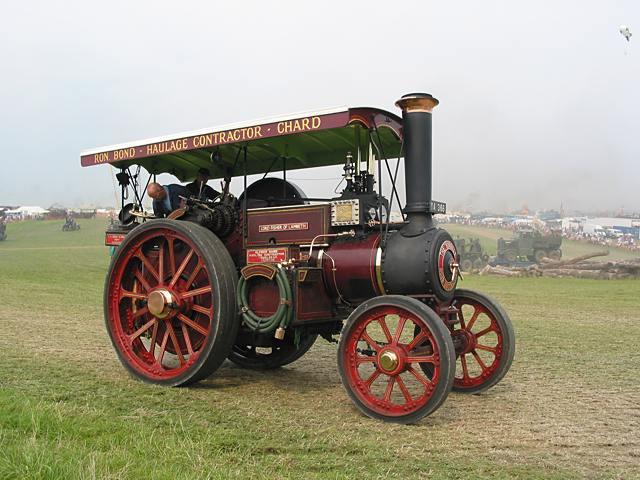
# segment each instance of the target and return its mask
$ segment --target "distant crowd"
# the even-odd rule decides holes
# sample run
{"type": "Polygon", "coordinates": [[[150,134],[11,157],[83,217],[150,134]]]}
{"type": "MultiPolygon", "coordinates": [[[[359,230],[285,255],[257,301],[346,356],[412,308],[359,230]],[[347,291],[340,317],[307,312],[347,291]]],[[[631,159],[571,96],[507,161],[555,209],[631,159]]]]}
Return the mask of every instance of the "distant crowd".
{"type": "Polygon", "coordinates": [[[585,241],[599,246],[616,247],[623,248],[628,250],[640,252],[640,242],[631,235],[629,234],[623,234],[622,236],[615,238],[608,238],[601,235],[585,233],[585,232],[577,230],[564,229],[562,233],[564,238],[572,240],[585,241]]]}
{"type": "Polygon", "coordinates": [[[453,217],[448,220],[452,223],[475,226],[480,226],[486,228],[497,228],[509,230],[514,232],[524,227],[533,228],[546,235],[561,234],[563,238],[571,240],[582,241],[601,246],[612,247],[618,247],[636,252],[640,252],[640,241],[631,234],[623,234],[619,237],[611,238],[604,236],[600,233],[586,233],[580,227],[576,228],[553,228],[541,221],[536,221],[525,224],[512,222],[488,221],[484,219],[461,217],[453,217]]]}

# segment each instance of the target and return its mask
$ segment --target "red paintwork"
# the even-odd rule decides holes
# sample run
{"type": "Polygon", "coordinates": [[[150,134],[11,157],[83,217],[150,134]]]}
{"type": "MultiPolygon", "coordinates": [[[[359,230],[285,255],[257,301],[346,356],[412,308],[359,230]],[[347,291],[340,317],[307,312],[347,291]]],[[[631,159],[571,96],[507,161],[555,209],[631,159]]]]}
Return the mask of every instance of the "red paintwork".
{"type": "Polygon", "coordinates": [[[245,257],[244,253],[242,229],[242,215],[240,212],[240,218],[234,231],[228,236],[222,240],[224,243],[235,264],[238,266],[244,265],[245,257]]]}
{"type": "MultiPolygon", "coordinates": [[[[332,307],[333,302],[327,293],[323,283],[321,269],[307,269],[304,281],[300,281],[301,270],[297,270],[298,276],[295,282],[295,315],[291,325],[299,325],[309,321],[333,319],[332,307]]],[[[275,281],[270,281],[263,277],[256,277],[251,279],[248,296],[250,309],[260,316],[265,317],[274,314],[278,307],[280,300],[280,293],[275,281]]]]}
{"type": "Polygon", "coordinates": [[[327,250],[322,259],[322,266],[324,270],[325,283],[333,296],[337,297],[341,296],[352,303],[381,295],[376,277],[375,263],[377,250],[380,238],[379,233],[374,232],[361,239],[355,238],[335,241],[327,250]],[[335,273],[333,270],[335,263],[335,273]]]}
{"type": "Polygon", "coordinates": [[[128,247],[117,260],[108,288],[107,317],[114,344],[128,365],[150,380],[165,380],[177,377],[190,368],[196,360],[213,326],[212,283],[203,261],[203,255],[188,238],[177,232],[166,228],[159,228],[148,232],[128,247]],[[146,301],[150,293],[161,287],[171,292],[178,304],[164,320],[152,317],[141,303],[146,301]],[[167,351],[178,355],[177,366],[167,365],[164,356],[167,351]],[[150,337],[144,343],[140,338],[150,332],[150,337]],[[159,250],[152,250],[152,245],[161,245],[159,250]]]}
{"type": "Polygon", "coordinates": [[[277,268],[269,264],[253,264],[242,268],[241,273],[245,280],[248,280],[254,277],[263,277],[271,281],[273,280],[277,273],[277,268]]]}
{"type": "Polygon", "coordinates": [[[270,281],[263,277],[254,277],[250,282],[248,295],[249,307],[255,314],[261,317],[268,317],[274,314],[279,306],[280,298],[280,294],[279,289],[275,281],[270,281]]]}
{"type": "Polygon", "coordinates": [[[309,268],[297,270],[296,287],[296,310],[293,325],[304,323],[307,321],[333,319],[333,302],[328,294],[323,282],[322,271],[320,268],[309,268]]]}
{"type": "Polygon", "coordinates": [[[123,242],[126,235],[127,234],[121,233],[108,233],[108,231],[105,235],[105,246],[118,246],[123,242]]]}
{"type": "Polygon", "coordinates": [[[169,154],[214,147],[220,145],[238,143],[246,143],[273,137],[298,134],[311,131],[317,131],[342,127],[348,125],[350,118],[349,110],[346,111],[322,115],[308,115],[300,118],[219,131],[214,129],[200,132],[196,135],[175,138],[164,141],[140,144],[132,143],[130,147],[108,150],[81,156],[81,163],[83,167],[99,164],[134,160],[160,155],[169,154]],[[285,123],[294,126],[296,121],[299,127],[293,131],[284,129],[281,124],[285,123]]]}
{"type": "Polygon", "coordinates": [[[366,407],[379,414],[391,417],[408,415],[425,406],[431,397],[440,378],[440,353],[430,330],[424,320],[401,308],[392,306],[381,306],[367,312],[357,320],[348,337],[343,360],[346,376],[354,392],[366,407]],[[385,351],[392,351],[399,359],[397,367],[391,371],[384,370],[378,360],[385,351]],[[401,374],[412,375],[422,386],[420,395],[411,396],[401,374]],[[384,345],[372,340],[367,328],[369,325],[387,332],[384,345]],[[358,367],[364,363],[372,363],[375,370],[363,379],[358,367]],[[386,315],[398,315],[400,319],[394,332],[390,331],[386,315]],[[410,343],[403,343],[400,338],[403,331],[416,331],[410,343]],[[403,402],[394,401],[391,396],[393,389],[398,389],[402,392],[403,402]],[[376,355],[364,355],[358,351],[365,343],[369,349],[376,350],[376,355]],[[377,394],[373,385],[385,386],[383,395],[377,394]],[[426,376],[420,364],[429,365],[430,377],[426,376]]]}
{"type": "Polygon", "coordinates": [[[394,114],[383,110],[371,108],[352,108],[350,111],[350,119],[349,123],[361,123],[368,129],[373,129],[376,125],[378,129],[384,128],[388,128],[392,130],[398,138],[402,138],[402,120],[394,114]]]}
{"type": "Polygon", "coordinates": [[[471,298],[457,297],[451,305],[458,309],[459,328],[452,329],[452,338],[461,340],[462,349],[458,354],[459,361],[456,370],[456,375],[454,381],[454,386],[462,389],[467,388],[477,387],[489,380],[499,367],[503,352],[504,337],[499,325],[490,311],[481,304],[471,298]],[[478,355],[477,350],[490,351],[494,357],[490,365],[486,365],[478,355]],[[492,331],[498,339],[495,345],[486,345],[482,343],[482,337],[492,331]],[[477,319],[481,316],[486,316],[490,321],[490,326],[481,329],[477,325],[477,319]],[[462,312],[462,308],[465,304],[473,307],[473,313],[471,318],[465,319],[462,312]],[[474,362],[479,365],[482,373],[474,375],[470,372],[468,362],[474,362]]]}
{"type": "Polygon", "coordinates": [[[275,244],[303,244],[310,243],[318,235],[326,234],[329,230],[330,212],[330,205],[307,205],[309,206],[282,207],[252,210],[248,210],[248,237],[246,242],[247,246],[269,245],[271,239],[275,239],[275,244]]]}
{"type": "Polygon", "coordinates": [[[299,249],[295,247],[268,247],[264,248],[251,248],[246,251],[246,264],[261,263],[283,263],[291,259],[295,259],[299,258],[299,249]]]}

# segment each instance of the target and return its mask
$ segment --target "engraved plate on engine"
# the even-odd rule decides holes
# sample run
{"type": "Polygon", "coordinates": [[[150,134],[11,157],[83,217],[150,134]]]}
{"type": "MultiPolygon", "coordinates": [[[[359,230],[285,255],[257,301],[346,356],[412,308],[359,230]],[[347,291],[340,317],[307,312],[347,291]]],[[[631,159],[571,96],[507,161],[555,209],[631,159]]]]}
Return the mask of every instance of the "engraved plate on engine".
{"type": "Polygon", "coordinates": [[[360,202],[356,199],[351,200],[337,200],[331,202],[331,223],[333,226],[350,225],[359,225],[359,206],[360,202]]]}
{"type": "Polygon", "coordinates": [[[289,248],[251,248],[247,250],[247,263],[282,263],[287,261],[287,257],[289,252],[289,248]]]}
{"type": "Polygon", "coordinates": [[[428,213],[437,214],[446,214],[446,203],[437,201],[431,200],[429,205],[428,212],[428,213]]]}
{"type": "Polygon", "coordinates": [[[247,249],[246,256],[247,264],[266,263],[282,263],[286,261],[288,256],[288,248],[256,248],[254,249],[247,249]]]}
{"type": "Polygon", "coordinates": [[[258,231],[261,233],[268,232],[293,231],[309,230],[309,222],[297,222],[295,223],[289,223],[269,224],[259,225],[258,231]]]}
{"type": "Polygon", "coordinates": [[[107,232],[105,236],[105,245],[108,246],[117,246],[121,244],[124,240],[126,234],[118,233],[111,233],[107,232]]]}
{"type": "Polygon", "coordinates": [[[248,214],[246,246],[255,246],[268,247],[272,245],[296,245],[309,243],[317,236],[326,234],[329,230],[330,212],[330,204],[301,205],[291,206],[260,208],[248,210],[248,214]]]}

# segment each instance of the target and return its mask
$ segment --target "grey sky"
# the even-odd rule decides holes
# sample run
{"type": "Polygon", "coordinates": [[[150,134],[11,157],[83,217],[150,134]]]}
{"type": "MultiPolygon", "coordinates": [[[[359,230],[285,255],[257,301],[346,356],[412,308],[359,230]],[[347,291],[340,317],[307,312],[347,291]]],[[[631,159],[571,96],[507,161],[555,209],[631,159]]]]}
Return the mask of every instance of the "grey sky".
{"type": "MultiPolygon", "coordinates": [[[[0,20],[0,129],[2,137],[0,204],[112,205],[114,195],[108,167],[80,168],[79,151],[86,148],[261,117],[345,104],[375,106],[397,111],[392,103],[403,93],[427,91],[442,101],[434,115],[434,197],[453,206],[500,209],[516,208],[524,204],[537,208],[588,209],[600,208],[640,210],[640,93],[640,5],[637,1],[437,2],[332,2],[140,2],[37,2],[25,0],[4,3],[0,20]],[[620,24],[628,24],[635,35],[628,44],[617,30],[620,24]]],[[[297,181],[310,195],[326,195],[337,181],[297,181]]],[[[334,169],[316,174],[322,178],[338,175],[334,169]]],[[[290,176],[309,179],[313,174],[299,171],[290,176]]]]}

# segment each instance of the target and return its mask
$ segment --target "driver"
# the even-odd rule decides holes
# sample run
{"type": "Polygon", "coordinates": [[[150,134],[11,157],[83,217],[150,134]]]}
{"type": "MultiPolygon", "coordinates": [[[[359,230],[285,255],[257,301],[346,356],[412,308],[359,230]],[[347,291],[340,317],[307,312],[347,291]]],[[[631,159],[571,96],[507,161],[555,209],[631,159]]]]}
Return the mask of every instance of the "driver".
{"type": "Polygon", "coordinates": [[[147,190],[149,197],[153,199],[153,209],[155,217],[163,217],[167,216],[173,211],[181,207],[181,200],[180,196],[187,196],[188,192],[184,186],[177,184],[162,185],[153,182],[148,185],[147,190]]]}
{"type": "Polygon", "coordinates": [[[210,178],[210,171],[205,168],[199,168],[196,179],[185,186],[190,197],[195,197],[199,200],[213,200],[221,194],[206,184],[210,178]]]}

